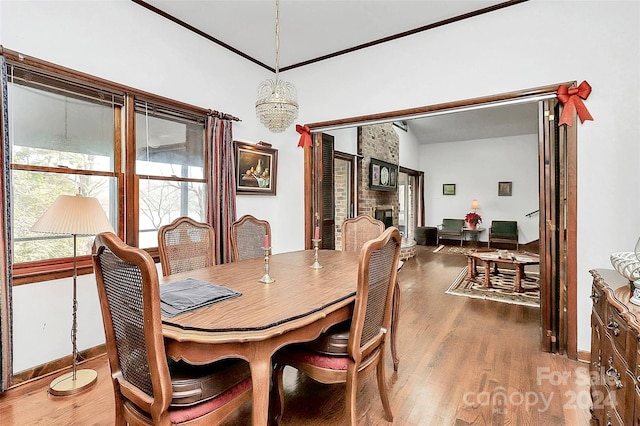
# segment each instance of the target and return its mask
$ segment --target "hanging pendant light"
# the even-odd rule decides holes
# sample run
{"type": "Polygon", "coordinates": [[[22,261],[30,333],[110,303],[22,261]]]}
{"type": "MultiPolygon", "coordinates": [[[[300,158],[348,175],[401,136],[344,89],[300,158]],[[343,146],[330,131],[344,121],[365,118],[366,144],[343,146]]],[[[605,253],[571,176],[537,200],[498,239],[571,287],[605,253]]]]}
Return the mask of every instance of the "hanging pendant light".
{"type": "Polygon", "coordinates": [[[273,133],[280,133],[290,126],[297,117],[298,113],[297,92],[294,85],[285,81],[279,80],[279,0],[276,0],[276,17],[275,24],[276,42],[275,79],[268,79],[260,83],[258,87],[258,98],[256,102],[256,114],[262,123],[273,133]]]}

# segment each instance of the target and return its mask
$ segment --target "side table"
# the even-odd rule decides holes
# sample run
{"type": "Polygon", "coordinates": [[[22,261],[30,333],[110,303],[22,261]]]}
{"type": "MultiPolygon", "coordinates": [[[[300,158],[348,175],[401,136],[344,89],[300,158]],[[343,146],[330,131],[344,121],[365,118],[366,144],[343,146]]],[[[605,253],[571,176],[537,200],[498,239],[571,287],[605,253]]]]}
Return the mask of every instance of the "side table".
{"type": "Polygon", "coordinates": [[[477,246],[479,240],[479,236],[486,228],[479,227],[473,228],[474,229],[465,227],[462,229],[463,233],[463,239],[466,240],[473,241],[476,246],[477,246]],[[468,234],[469,238],[466,238],[468,234]]]}

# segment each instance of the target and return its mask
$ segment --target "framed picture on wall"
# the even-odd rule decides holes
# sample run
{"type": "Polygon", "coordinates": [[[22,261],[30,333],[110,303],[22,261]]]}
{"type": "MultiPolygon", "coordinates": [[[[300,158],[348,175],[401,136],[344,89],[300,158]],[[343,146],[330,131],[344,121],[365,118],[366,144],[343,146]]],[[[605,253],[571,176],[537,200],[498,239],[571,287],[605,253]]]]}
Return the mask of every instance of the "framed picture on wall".
{"type": "Polygon", "coordinates": [[[511,196],[512,194],[512,182],[499,182],[498,185],[498,195],[501,196],[511,196]]]}
{"type": "Polygon", "coordinates": [[[456,193],[456,184],[443,184],[443,195],[455,195],[456,193]]]}
{"type": "Polygon", "coordinates": [[[397,189],[397,182],[398,166],[394,164],[388,163],[377,159],[371,158],[370,162],[369,179],[369,189],[379,191],[390,191],[395,192],[397,189]]]}
{"type": "Polygon", "coordinates": [[[266,145],[258,145],[242,142],[234,141],[236,190],[236,194],[247,194],[276,195],[277,160],[278,154],[277,149],[273,149],[266,145]]]}

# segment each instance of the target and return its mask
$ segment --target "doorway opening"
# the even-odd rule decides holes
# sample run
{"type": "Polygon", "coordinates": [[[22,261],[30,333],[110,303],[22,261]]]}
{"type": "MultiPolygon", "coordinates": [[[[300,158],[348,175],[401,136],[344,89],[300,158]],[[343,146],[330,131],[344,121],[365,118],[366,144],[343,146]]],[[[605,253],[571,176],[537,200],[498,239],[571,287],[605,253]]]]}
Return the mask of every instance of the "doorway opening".
{"type": "MultiPolygon", "coordinates": [[[[515,92],[372,115],[307,124],[312,131],[315,145],[321,145],[323,131],[427,116],[431,114],[437,115],[525,102],[537,102],[539,106],[538,123],[540,169],[540,194],[539,198],[541,239],[540,243],[542,284],[541,289],[541,344],[543,351],[565,353],[572,359],[577,359],[576,240],[576,221],[577,213],[576,180],[577,158],[576,148],[577,136],[575,127],[557,127],[558,106],[556,99],[557,88],[561,85],[572,87],[576,82],[568,82],[515,92]]],[[[314,179],[314,149],[305,150],[305,192],[305,201],[311,202],[319,193],[320,189],[314,179]]],[[[310,246],[312,218],[308,213],[305,223],[305,244],[310,246]]],[[[314,211],[310,202],[305,211],[314,211]]]]}

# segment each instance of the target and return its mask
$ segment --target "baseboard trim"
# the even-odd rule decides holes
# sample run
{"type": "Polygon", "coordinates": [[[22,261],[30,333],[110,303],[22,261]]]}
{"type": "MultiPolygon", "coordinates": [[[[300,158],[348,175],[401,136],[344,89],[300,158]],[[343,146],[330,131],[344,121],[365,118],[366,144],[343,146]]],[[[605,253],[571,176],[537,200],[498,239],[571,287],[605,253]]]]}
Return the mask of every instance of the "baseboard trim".
{"type": "MultiPolygon", "coordinates": [[[[41,365],[13,374],[11,382],[10,388],[38,379],[48,375],[52,375],[56,373],[64,374],[67,370],[71,371],[72,367],[72,354],[59,359],[51,361],[41,365]]],[[[79,366],[85,360],[91,359],[106,354],[106,343],[98,346],[86,349],[78,352],[79,366]]]]}

